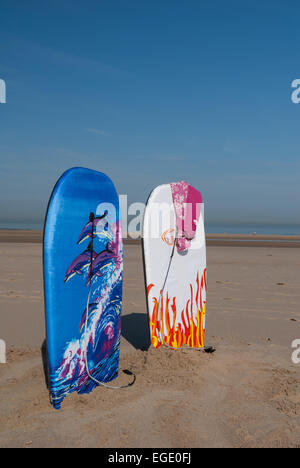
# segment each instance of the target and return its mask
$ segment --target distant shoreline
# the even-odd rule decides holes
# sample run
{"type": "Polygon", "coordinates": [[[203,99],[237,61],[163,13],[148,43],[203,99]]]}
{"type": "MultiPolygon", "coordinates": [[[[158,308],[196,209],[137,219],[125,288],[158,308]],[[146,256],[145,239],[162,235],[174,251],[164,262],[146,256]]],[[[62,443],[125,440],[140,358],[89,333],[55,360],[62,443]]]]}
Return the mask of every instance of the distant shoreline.
{"type": "MultiPolygon", "coordinates": [[[[291,235],[245,234],[206,234],[207,246],[229,246],[252,247],[279,247],[300,248],[300,235],[296,236],[291,235]]],[[[0,229],[0,243],[43,243],[43,232],[40,230],[29,230],[7,229],[0,229]]],[[[124,239],[124,244],[140,244],[142,239],[124,239]]]]}

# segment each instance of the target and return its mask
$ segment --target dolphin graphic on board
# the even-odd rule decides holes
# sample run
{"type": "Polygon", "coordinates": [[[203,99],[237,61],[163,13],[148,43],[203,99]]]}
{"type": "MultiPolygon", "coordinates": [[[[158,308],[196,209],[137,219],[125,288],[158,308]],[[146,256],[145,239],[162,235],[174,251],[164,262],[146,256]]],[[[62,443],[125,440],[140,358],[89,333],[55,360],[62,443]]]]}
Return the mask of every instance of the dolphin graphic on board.
{"type": "Polygon", "coordinates": [[[107,245],[106,250],[103,251],[98,254],[93,261],[89,268],[86,285],[88,284],[90,280],[92,280],[95,276],[100,277],[103,275],[101,271],[101,270],[109,265],[113,262],[117,262],[119,257],[115,249],[115,247],[110,241],[107,245]]]}
{"type": "Polygon", "coordinates": [[[95,251],[91,252],[91,245],[89,244],[88,248],[82,253],[77,257],[75,259],[71,264],[67,270],[65,276],[64,282],[66,282],[76,274],[81,275],[83,274],[83,270],[91,264],[91,258],[93,262],[96,257],[97,257],[97,253],[95,251]]]}
{"type": "Polygon", "coordinates": [[[94,221],[93,222],[89,221],[84,227],[80,234],[77,243],[78,245],[88,238],[95,238],[96,235],[101,235],[108,238],[110,240],[112,240],[112,236],[107,218],[108,211],[106,210],[102,216],[95,217],[94,221]],[[93,231],[93,237],[92,234],[92,229],[93,231]]]}

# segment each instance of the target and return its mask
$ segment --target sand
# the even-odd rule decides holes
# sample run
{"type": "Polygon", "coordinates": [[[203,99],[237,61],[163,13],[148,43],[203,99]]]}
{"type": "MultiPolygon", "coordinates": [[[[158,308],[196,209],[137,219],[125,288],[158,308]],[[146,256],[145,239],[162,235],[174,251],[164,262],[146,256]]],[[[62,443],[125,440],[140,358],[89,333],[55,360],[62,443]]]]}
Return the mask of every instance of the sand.
{"type": "Polygon", "coordinates": [[[208,282],[207,335],[206,344],[215,346],[216,351],[212,356],[199,351],[174,351],[167,349],[154,350],[149,344],[141,251],[140,245],[125,244],[125,282],[120,365],[121,373],[115,384],[125,384],[130,379],[121,369],[132,369],[137,375],[135,386],[122,390],[96,389],[92,394],[81,396],[74,394],[66,398],[60,411],[53,410],[48,399],[41,348],[44,338],[44,323],[41,250],[41,243],[7,243],[2,240],[0,247],[1,262],[0,275],[0,338],[5,339],[8,347],[7,364],[0,364],[0,447],[183,447],[300,447],[300,365],[293,364],[291,342],[300,336],[300,261],[298,248],[245,246],[238,248],[231,246],[208,246],[208,282]]]}

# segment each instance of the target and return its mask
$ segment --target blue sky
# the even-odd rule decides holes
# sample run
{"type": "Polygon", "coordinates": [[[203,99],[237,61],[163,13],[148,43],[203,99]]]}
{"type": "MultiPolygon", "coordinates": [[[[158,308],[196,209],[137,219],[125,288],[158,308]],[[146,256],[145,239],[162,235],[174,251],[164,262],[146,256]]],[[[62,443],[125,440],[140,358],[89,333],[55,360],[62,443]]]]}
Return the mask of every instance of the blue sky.
{"type": "Polygon", "coordinates": [[[185,179],[202,191],[206,206],[206,215],[209,221],[263,223],[299,223],[300,173],[299,146],[300,106],[291,102],[291,82],[300,77],[299,28],[300,5],[298,0],[232,0],[182,1],[174,0],[40,1],[26,1],[2,0],[0,6],[0,78],[5,80],[7,89],[7,104],[0,104],[0,222],[41,222],[53,185],[62,172],[72,166],[82,166],[106,172],[114,181],[119,192],[128,195],[130,201],[145,201],[153,188],[162,183],[185,179]]]}

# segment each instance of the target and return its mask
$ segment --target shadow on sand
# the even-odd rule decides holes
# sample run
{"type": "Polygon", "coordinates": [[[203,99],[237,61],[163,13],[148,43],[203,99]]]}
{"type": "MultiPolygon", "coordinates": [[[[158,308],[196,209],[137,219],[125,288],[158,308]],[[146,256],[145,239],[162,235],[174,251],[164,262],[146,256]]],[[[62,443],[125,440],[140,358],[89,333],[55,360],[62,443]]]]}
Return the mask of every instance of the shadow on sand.
{"type": "Polygon", "coordinates": [[[43,366],[45,382],[47,389],[49,389],[49,377],[48,366],[48,362],[47,347],[46,340],[44,340],[41,347],[41,354],[43,366]]]}
{"type": "Polygon", "coordinates": [[[122,326],[121,330],[122,335],[135,349],[140,350],[146,351],[150,346],[150,336],[149,323],[147,314],[139,313],[133,313],[128,315],[122,316],[122,326]]]}

